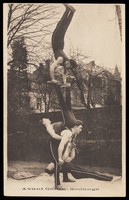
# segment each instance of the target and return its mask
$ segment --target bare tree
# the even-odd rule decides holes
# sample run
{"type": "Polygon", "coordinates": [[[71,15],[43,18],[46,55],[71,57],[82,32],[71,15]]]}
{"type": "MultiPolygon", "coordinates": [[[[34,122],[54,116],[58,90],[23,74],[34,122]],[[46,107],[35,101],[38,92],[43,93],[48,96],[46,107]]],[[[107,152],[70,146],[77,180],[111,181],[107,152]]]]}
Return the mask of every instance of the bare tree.
{"type": "MultiPolygon", "coordinates": [[[[57,102],[57,97],[55,91],[53,89],[52,85],[47,84],[47,80],[50,80],[49,73],[49,67],[47,63],[48,63],[47,60],[44,66],[41,62],[39,67],[35,65],[36,69],[37,68],[33,73],[33,78],[31,80],[31,84],[33,83],[34,85],[32,89],[31,89],[33,93],[33,94],[35,97],[36,98],[40,95],[44,105],[45,110],[44,111],[45,112],[49,112],[51,108],[53,110],[55,106],[56,100],[57,102]]],[[[40,108],[40,112],[42,112],[43,110],[44,109],[40,108]]]]}
{"type": "Polygon", "coordinates": [[[116,9],[116,13],[118,18],[118,22],[120,33],[120,37],[122,42],[122,20],[121,9],[120,5],[115,5],[116,9]]]}
{"type": "Polygon", "coordinates": [[[89,57],[84,55],[81,51],[77,49],[77,51],[74,51],[72,56],[71,57],[75,59],[78,63],[78,66],[75,72],[74,70],[73,73],[76,78],[72,82],[72,90],[77,94],[80,99],[82,103],[86,108],[95,107],[95,106],[97,103],[103,105],[104,105],[104,97],[108,92],[108,82],[111,76],[112,76],[110,72],[103,67],[96,65],[94,61],[88,62],[87,59],[89,57]]]}
{"type": "MultiPolygon", "coordinates": [[[[8,21],[7,25],[8,31],[8,46],[9,46],[11,42],[21,36],[23,36],[28,39],[31,40],[40,36],[45,36],[50,33],[49,27],[54,23],[52,22],[51,22],[47,24],[43,21],[51,19],[57,14],[55,10],[55,7],[51,4],[20,4],[22,3],[18,4],[17,3],[15,4],[8,4],[9,9],[8,12],[8,21]]],[[[41,42],[39,41],[35,39],[37,42],[41,42]]]]}
{"type": "Polygon", "coordinates": [[[44,3],[40,4],[20,3],[12,3],[8,4],[8,12],[7,33],[7,46],[10,53],[10,47],[14,40],[16,40],[21,37],[24,37],[27,48],[29,61],[34,63],[37,64],[41,62],[46,54],[51,54],[50,41],[50,37],[53,29],[52,28],[54,25],[58,20],[58,4],[50,4],[44,3]]]}

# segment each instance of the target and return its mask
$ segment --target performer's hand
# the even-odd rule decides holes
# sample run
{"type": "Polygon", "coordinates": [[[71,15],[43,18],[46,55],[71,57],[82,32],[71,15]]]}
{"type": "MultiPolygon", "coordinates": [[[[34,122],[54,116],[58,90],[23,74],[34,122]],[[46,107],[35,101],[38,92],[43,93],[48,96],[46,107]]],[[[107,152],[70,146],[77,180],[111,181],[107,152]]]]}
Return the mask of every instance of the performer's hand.
{"type": "Polygon", "coordinates": [[[69,157],[65,160],[65,162],[70,163],[72,159],[69,157]]]}
{"type": "Polygon", "coordinates": [[[60,167],[64,162],[61,158],[58,160],[59,162],[60,167]]]}

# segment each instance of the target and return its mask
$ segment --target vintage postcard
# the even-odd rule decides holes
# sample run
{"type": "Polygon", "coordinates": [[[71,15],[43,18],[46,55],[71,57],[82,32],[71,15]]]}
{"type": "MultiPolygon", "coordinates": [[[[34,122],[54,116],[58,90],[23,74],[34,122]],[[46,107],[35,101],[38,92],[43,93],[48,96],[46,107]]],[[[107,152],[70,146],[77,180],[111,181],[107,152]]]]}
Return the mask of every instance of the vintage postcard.
{"type": "Polygon", "coordinates": [[[125,159],[126,155],[125,146],[126,142],[125,127],[125,39],[125,4],[103,4],[31,3],[3,3],[4,41],[3,40],[4,51],[4,162],[4,196],[37,196],[90,197],[126,197],[126,166],[125,159]]]}

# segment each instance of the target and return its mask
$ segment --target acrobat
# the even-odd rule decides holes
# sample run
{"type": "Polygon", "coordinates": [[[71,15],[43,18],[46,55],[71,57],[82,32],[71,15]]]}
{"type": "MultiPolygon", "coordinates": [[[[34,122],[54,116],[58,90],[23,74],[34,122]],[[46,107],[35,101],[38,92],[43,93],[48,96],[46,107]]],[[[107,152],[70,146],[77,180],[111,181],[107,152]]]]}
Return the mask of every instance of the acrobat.
{"type": "Polygon", "coordinates": [[[67,71],[73,68],[75,68],[77,67],[77,63],[72,59],[69,59],[66,55],[63,50],[64,50],[64,38],[67,30],[69,26],[75,11],[75,9],[71,6],[67,4],[64,4],[66,8],[66,9],[61,19],[58,23],[52,35],[52,48],[54,53],[55,59],[54,63],[50,66],[50,73],[51,81],[47,82],[50,83],[58,83],[58,82],[55,78],[55,69],[60,66],[62,66],[62,72],[63,82],[64,86],[70,86],[70,84],[67,84],[67,71]]]}

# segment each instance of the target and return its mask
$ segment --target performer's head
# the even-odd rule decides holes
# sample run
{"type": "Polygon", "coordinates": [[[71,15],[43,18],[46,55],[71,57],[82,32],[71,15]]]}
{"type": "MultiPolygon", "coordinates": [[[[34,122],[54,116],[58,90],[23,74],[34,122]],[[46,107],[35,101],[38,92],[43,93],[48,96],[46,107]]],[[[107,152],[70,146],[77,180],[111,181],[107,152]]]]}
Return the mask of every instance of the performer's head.
{"type": "Polygon", "coordinates": [[[63,64],[63,57],[58,57],[57,60],[57,64],[63,64]]]}
{"type": "Polygon", "coordinates": [[[74,135],[75,134],[79,134],[82,130],[83,126],[83,122],[80,120],[76,120],[75,122],[71,123],[71,127],[70,127],[74,135]]]}
{"type": "Polygon", "coordinates": [[[45,125],[50,125],[51,123],[51,122],[48,118],[44,118],[40,121],[43,125],[47,126],[45,125]]]}
{"type": "Polygon", "coordinates": [[[66,69],[68,70],[72,68],[71,63],[70,65],[70,61],[67,60],[67,62],[66,60],[64,64],[66,69]]]}
{"type": "Polygon", "coordinates": [[[77,68],[77,63],[72,59],[65,61],[65,68],[68,70],[73,68],[77,68]]]}

